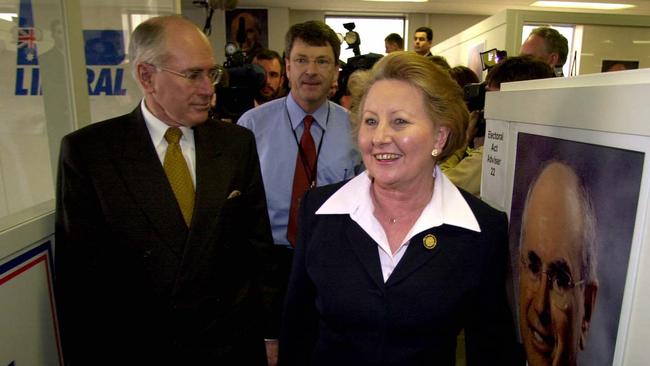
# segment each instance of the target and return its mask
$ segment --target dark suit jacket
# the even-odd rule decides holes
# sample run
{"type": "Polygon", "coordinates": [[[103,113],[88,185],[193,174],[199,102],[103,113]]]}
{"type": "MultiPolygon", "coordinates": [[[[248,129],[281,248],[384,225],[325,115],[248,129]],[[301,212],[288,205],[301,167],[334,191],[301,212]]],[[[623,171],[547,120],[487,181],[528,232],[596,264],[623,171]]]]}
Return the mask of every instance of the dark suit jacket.
{"type": "Polygon", "coordinates": [[[187,228],[138,107],[130,114],[88,126],[66,136],[62,141],[57,185],[55,282],[59,314],[61,318],[64,356],[75,365],[139,365],[264,364],[265,360],[259,317],[259,252],[272,243],[258,159],[253,134],[237,125],[208,121],[194,128],[196,155],[196,199],[191,228],[187,228]],[[241,191],[241,195],[228,199],[233,190],[241,191]]]}
{"type": "Polygon", "coordinates": [[[348,215],[314,215],[315,211],[344,183],[312,190],[303,198],[299,220],[300,229],[284,312],[280,343],[280,365],[454,365],[456,339],[461,329],[465,329],[468,365],[482,364],[509,365],[514,338],[514,328],[505,293],[505,281],[507,253],[507,217],[467,193],[462,193],[482,227],[480,233],[448,225],[432,228],[414,236],[403,257],[385,284],[383,280],[377,245],[348,215]],[[437,239],[437,245],[432,251],[423,247],[423,237],[432,233],[437,239]]]}

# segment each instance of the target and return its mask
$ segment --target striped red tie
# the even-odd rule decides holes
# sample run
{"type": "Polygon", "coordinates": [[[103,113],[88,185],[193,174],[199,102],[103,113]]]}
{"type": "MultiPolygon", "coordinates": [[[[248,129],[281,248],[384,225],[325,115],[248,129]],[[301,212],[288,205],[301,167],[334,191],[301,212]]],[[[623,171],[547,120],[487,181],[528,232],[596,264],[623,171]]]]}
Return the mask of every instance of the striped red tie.
{"type": "Polygon", "coordinates": [[[301,198],[308,189],[316,183],[316,172],[317,156],[315,144],[310,132],[310,129],[314,119],[311,115],[306,115],[303,120],[303,133],[300,140],[300,145],[296,161],[291,200],[287,232],[287,238],[293,247],[295,246],[297,231],[297,217],[301,198]]]}

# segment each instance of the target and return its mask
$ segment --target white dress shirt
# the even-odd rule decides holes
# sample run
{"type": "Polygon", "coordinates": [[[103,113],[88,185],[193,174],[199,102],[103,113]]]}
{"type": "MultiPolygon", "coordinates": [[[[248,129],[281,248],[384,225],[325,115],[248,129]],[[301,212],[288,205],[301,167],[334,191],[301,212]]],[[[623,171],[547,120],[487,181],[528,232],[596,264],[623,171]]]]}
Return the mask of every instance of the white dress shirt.
{"type": "MultiPolygon", "coordinates": [[[[164,163],[164,159],[168,144],[164,136],[167,130],[170,126],[166,124],[152,114],[146,107],[144,100],[141,103],[141,108],[144,119],[151,138],[161,163],[162,165],[164,163]]],[[[188,167],[194,185],[196,188],[195,147],[193,129],[181,126],[180,129],[183,134],[180,141],[180,146],[188,167]]]]}
{"type": "Polygon", "coordinates": [[[481,231],[478,222],[471,209],[456,186],[436,166],[434,173],[434,190],[431,199],[424,209],[396,252],[392,255],[386,235],[381,225],[374,215],[374,207],[370,192],[372,182],[368,175],[367,171],[362,173],[347,183],[336,192],[316,211],[316,215],[339,214],[348,214],[378,245],[378,249],[384,282],[388,279],[403,256],[412,237],[428,229],[446,224],[460,227],[477,232],[481,231]]]}

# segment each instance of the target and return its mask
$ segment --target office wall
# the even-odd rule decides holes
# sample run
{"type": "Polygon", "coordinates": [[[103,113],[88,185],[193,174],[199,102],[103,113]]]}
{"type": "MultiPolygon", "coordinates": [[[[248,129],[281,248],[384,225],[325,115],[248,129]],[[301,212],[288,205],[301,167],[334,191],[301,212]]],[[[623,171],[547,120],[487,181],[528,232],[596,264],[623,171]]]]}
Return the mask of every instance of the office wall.
{"type": "Polygon", "coordinates": [[[451,66],[463,65],[468,66],[474,70],[481,79],[482,76],[478,52],[496,48],[500,50],[507,50],[511,55],[514,51],[507,41],[514,36],[508,32],[508,19],[512,17],[512,14],[506,11],[485,19],[476,24],[441,42],[435,45],[432,52],[445,57],[451,66]]]}
{"type": "Polygon", "coordinates": [[[648,27],[613,26],[601,25],[585,25],[583,35],[581,56],[580,73],[584,74],[597,73],[601,72],[602,64],[602,60],[639,61],[639,68],[650,68],[650,23],[648,27]]]}
{"type": "MultiPolygon", "coordinates": [[[[452,36],[481,21],[486,18],[485,16],[445,14],[404,13],[408,21],[408,28],[405,35],[408,48],[412,50],[412,36],[417,28],[421,26],[429,26],[434,30],[433,45],[452,36]]],[[[281,53],[284,49],[284,36],[290,25],[311,20],[323,20],[328,13],[323,11],[299,10],[277,7],[258,7],[268,10],[269,32],[269,47],[281,53]]],[[[225,11],[215,11],[212,22],[212,33],[210,37],[217,62],[222,64],[225,60],[224,52],[225,42],[225,11]]],[[[204,10],[183,2],[182,14],[190,19],[199,26],[203,27],[206,15],[204,10]]],[[[356,15],[351,12],[346,14],[356,15]]]]}
{"type": "MultiPolygon", "coordinates": [[[[522,28],[524,24],[548,24],[581,25],[583,34],[581,50],[578,58],[579,74],[595,73],[601,71],[602,60],[640,60],[640,68],[650,67],[650,43],[632,43],[633,40],[642,41],[650,41],[650,16],[635,16],[600,14],[536,11],[505,10],[490,17],[434,46],[433,52],[445,56],[452,65],[459,64],[468,65],[468,53],[477,51],[473,47],[484,42],[484,50],[494,48],[505,49],[509,55],[518,55],[522,40],[522,28]]],[[[573,40],[579,44],[579,40],[573,40]]]]}
{"type": "Polygon", "coordinates": [[[416,29],[421,26],[429,26],[433,31],[433,40],[432,44],[435,45],[476,24],[487,18],[487,16],[464,15],[452,14],[434,14],[412,13],[408,15],[409,23],[409,28],[406,35],[408,39],[408,49],[413,51],[413,43],[412,39],[416,29]]]}

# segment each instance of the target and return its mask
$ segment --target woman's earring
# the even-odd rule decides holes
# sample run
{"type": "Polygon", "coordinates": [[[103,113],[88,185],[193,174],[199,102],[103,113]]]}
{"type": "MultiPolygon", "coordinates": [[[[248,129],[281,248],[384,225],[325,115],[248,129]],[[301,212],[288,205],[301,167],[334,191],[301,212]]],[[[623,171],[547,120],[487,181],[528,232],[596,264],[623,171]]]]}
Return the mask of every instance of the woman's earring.
{"type": "Polygon", "coordinates": [[[438,149],[434,148],[432,152],[431,151],[431,155],[434,157],[437,157],[439,153],[438,149]]]}

